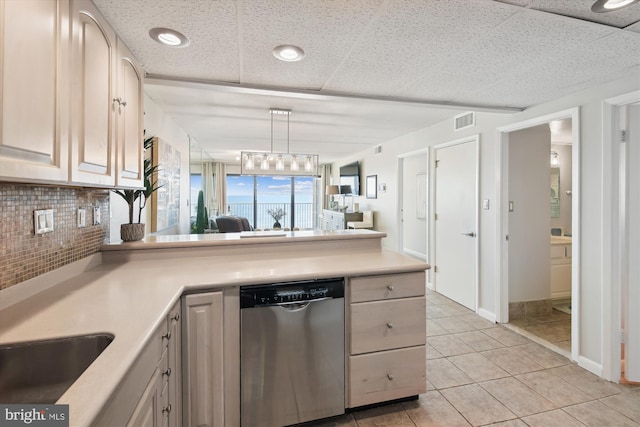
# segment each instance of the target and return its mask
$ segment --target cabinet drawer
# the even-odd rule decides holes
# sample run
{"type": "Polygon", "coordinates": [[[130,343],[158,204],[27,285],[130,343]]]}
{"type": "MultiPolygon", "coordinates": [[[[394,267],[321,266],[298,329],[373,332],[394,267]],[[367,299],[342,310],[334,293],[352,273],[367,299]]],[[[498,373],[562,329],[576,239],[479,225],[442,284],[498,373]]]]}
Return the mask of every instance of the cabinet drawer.
{"type": "Polygon", "coordinates": [[[350,387],[348,407],[354,407],[416,395],[426,392],[426,353],[425,346],[414,347],[355,356],[350,356],[350,387]]]}
{"type": "Polygon", "coordinates": [[[564,258],[565,256],[565,246],[557,245],[552,245],[550,249],[550,256],[552,259],[557,258],[564,258]]]}
{"type": "Polygon", "coordinates": [[[357,354],[403,347],[422,345],[426,343],[426,303],[424,297],[415,297],[395,300],[379,301],[351,304],[350,333],[350,339],[351,343],[350,354],[357,354]]]}
{"type": "Polygon", "coordinates": [[[421,296],[425,294],[425,272],[417,272],[415,273],[401,274],[378,276],[352,278],[349,283],[350,297],[350,302],[358,302],[417,296],[421,296]]]}

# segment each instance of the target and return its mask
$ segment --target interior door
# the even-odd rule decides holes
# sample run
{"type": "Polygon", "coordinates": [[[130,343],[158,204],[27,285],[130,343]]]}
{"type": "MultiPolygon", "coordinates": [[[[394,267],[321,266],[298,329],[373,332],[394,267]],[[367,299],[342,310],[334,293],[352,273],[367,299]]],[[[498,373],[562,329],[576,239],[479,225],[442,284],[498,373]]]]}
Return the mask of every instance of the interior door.
{"type": "Polygon", "coordinates": [[[434,284],[436,291],[461,304],[475,311],[476,307],[477,247],[477,231],[478,205],[477,201],[478,175],[478,140],[472,139],[435,149],[435,253],[434,284]]]}

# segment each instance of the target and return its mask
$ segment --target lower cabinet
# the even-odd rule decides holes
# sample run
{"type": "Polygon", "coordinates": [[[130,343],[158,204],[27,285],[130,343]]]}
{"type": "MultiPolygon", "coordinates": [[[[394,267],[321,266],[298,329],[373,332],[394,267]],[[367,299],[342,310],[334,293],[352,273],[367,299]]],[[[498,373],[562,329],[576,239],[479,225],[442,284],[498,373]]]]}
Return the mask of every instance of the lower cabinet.
{"type": "Polygon", "coordinates": [[[184,314],[185,319],[184,328],[185,335],[184,350],[184,391],[183,396],[184,426],[213,427],[221,427],[225,426],[224,397],[224,356],[223,352],[224,330],[223,291],[215,291],[184,296],[184,314]]]}
{"type": "Polygon", "coordinates": [[[349,353],[347,359],[347,399],[346,406],[350,408],[413,396],[426,392],[426,323],[425,272],[410,273],[350,278],[348,282],[348,293],[347,316],[348,321],[347,338],[349,353]]]}
{"type": "Polygon", "coordinates": [[[154,333],[152,338],[127,374],[94,425],[108,427],[119,426],[136,427],[141,426],[148,427],[177,427],[182,425],[180,417],[181,397],[181,305],[178,301],[170,311],[166,319],[154,333]]]}

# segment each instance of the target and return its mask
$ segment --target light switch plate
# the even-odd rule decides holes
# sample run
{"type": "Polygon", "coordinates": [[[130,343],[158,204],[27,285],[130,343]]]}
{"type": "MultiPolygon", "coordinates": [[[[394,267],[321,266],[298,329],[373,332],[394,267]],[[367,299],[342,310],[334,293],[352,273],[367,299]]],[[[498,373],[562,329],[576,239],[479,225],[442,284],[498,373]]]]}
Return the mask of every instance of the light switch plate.
{"type": "Polygon", "coordinates": [[[84,208],[78,208],[77,213],[77,227],[79,228],[86,227],[86,209],[84,208]]]}
{"type": "Polygon", "coordinates": [[[53,209],[46,209],[42,210],[34,210],[34,231],[35,235],[48,233],[54,231],[54,218],[53,209]]]}
{"type": "Polygon", "coordinates": [[[94,207],[93,210],[93,225],[99,225],[101,222],[101,215],[100,208],[98,207],[94,207]]]}

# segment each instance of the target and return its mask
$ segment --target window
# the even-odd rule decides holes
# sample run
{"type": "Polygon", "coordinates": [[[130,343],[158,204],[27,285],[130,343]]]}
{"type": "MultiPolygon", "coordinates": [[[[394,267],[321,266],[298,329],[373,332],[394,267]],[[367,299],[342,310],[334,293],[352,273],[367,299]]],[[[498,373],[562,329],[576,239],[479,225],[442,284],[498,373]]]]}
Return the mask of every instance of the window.
{"type": "Polygon", "coordinates": [[[259,229],[272,228],[275,222],[268,212],[270,210],[282,209],[286,214],[279,222],[283,228],[291,228],[310,229],[314,228],[314,177],[258,176],[227,175],[227,196],[228,214],[247,217],[254,227],[259,229]]]}

